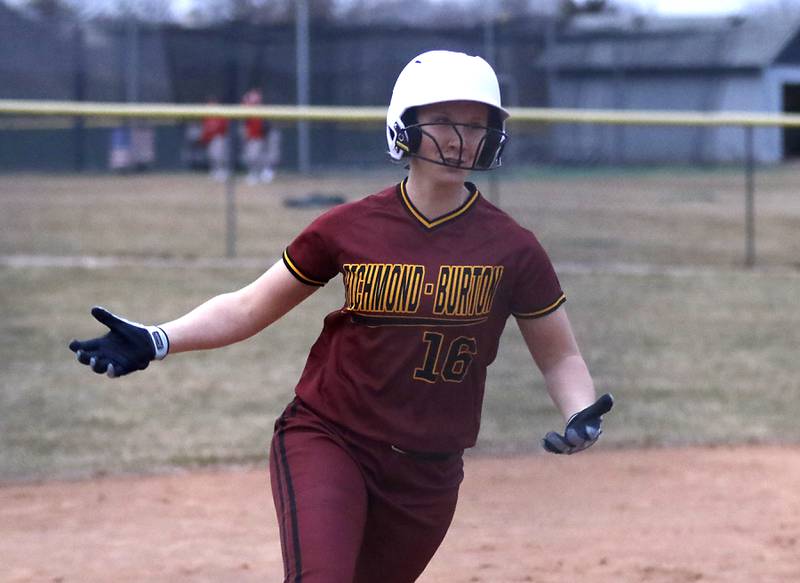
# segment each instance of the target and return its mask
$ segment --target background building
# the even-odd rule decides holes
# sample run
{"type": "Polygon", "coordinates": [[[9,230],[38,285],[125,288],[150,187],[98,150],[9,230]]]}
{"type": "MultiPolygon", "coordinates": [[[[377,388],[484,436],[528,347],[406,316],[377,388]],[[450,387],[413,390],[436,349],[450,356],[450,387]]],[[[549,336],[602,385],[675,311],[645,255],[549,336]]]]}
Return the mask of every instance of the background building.
{"type": "MultiPolygon", "coordinates": [[[[538,67],[548,72],[551,106],[565,108],[769,112],[800,112],[800,24],[796,18],[745,19],[740,17],[710,20],[584,17],[575,20],[559,34],[557,41],[536,61],[538,67]]],[[[740,161],[744,155],[743,129],[726,127],[664,128],[573,124],[554,127],[552,134],[553,158],[563,161],[644,162],[677,162],[708,163],[740,161]]],[[[762,162],[775,162],[800,155],[800,143],[796,129],[762,128],[755,133],[755,158],[762,162]]]]}
{"type": "MultiPolygon", "coordinates": [[[[602,11],[588,14],[544,14],[513,18],[435,20],[424,26],[399,21],[353,22],[343,19],[311,18],[309,30],[308,104],[386,106],[396,74],[411,56],[434,47],[484,55],[497,69],[506,105],[527,107],[766,112],[800,111],[800,21],[794,16],[757,15],[699,20],[649,17],[621,12],[602,11]]],[[[0,51],[0,98],[177,103],[206,103],[212,95],[224,103],[237,103],[248,88],[261,88],[265,104],[299,104],[297,76],[297,29],[293,21],[257,22],[238,20],[194,26],[121,17],[81,20],[69,15],[33,16],[0,5],[0,39],[7,50],[0,51]]],[[[672,163],[704,164],[738,162],[746,155],[741,127],[645,127],[610,125],[560,124],[516,130],[505,157],[512,163],[586,163],[609,164],[672,163]]],[[[33,125],[11,118],[0,121],[0,169],[100,170],[108,167],[108,149],[116,120],[36,120],[33,125]]],[[[385,164],[383,132],[371,125],[309,124],[308,156],[315,166],[385,164]]],[[[160,121],[153,129],[153,166],[167,169],[185,166],[186,123],[160,121]]],[[[798,131],[760,127],[755,133],[755,160],[772,163],[800,155],[798,131]]],[[[282,128],[284,166],[298,166],[298,129],[293,123],[282,128]]]]}

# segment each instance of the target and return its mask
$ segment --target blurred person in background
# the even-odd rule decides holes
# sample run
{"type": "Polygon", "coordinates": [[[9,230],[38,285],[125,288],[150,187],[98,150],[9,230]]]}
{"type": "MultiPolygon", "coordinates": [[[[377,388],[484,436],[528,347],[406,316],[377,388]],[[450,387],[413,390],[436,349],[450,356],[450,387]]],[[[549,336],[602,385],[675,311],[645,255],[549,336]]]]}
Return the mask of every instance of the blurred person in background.
{"type": "MultiPolygon", "coordinates": [[[[278,133],[265,119],[255,117],[245,119],[241,129],[241,135],[243,142],[242,159],[247,171],[247,183],[251,185],[261,183],[270,183],[274,178],[274,168],[278,161],[279,155],[278,133]]],[[[262,104],[262,92],[255,88],[246,92],[242,99],[242,104],[246,106],[256,106],[262,104]]]]}
{"type": "MultiPolygon", "coordinates": [[[[221,181],[226,180],[229,174],[228,163],[228,147],[227,142],[228,122],[225,118],[212,116],[204,119],[202,123],[202,131],[200,137],[200,142],[205,148],[207,155],[210,175],[214,180],[221,181]]],[[[207,105],[214,105],[218,104],[218,100],[212,96],[207,101],[207,105]]]]}

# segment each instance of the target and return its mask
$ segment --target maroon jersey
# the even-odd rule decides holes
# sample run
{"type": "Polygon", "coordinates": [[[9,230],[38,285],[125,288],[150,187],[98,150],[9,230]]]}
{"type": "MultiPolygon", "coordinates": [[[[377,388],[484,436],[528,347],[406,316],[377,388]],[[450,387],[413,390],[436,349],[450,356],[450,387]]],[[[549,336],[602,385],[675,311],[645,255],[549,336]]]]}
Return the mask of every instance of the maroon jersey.
{"type": "Polygon", "coordinates": [[[336,207],[317,218],[288,246],[283,257],[287,268],[304,284],[321,286],[341,272],[345,290],[344,306],[326,316],[322,333],[312,348],[295,393],[321,415],[362,435],[410,450],[446,452],[472,447],[478,436],[487,366],[495,359],[501,334],[509,314],[528,319],[552,313],[566,300],[550,260],[533,234],[483,198],[474,185],[466,183],[471,195],[461,207],[437,219],[427,219],[412,204],[402,183],[358,201],[336,207]]]}

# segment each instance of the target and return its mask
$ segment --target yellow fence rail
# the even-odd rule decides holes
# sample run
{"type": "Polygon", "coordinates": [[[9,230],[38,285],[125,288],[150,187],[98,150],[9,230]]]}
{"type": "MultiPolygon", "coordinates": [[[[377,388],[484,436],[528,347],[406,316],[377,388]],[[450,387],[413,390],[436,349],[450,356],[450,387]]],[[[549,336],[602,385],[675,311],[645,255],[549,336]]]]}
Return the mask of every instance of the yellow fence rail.
{"type": "MultiPolygon", "coordinates": [[[[386,107],[315,106],[266,105],[262,106],[152,103],[130,103],[29,100],[0,100],[0,130],[17,129],[49,129],[74,127],[74,118],[89,118],[83,124],[89,127],[111,126],[121,118],[147,119],[154,123],[167,123],[171,120],[217,117],[240,119],[259,117],[275,121],[345,123],[383,123],[386,115],[386,107]]],[[[800,115],[759,112],[712,112],[690,111],[570,109],[552,108],[510,108],[511,124],[552,124],[561,123],[654,126],[738,126],[744,129],[745,153],[745,265],[752,266],[756,263],[755,240],[755,220],[753,130],[758,127],[800,127],[800,115]]]]}
{"type": "MultiPolygon", "coordinates": [[[[384,121],[386,113],[386,107],[312,106],[268,105],[262,106],[141,103],[84,102],[33,100],[0,100],[0,115],[30,116],[175,119],[196,119],[210,117],[241,119],[254,116],[279,121],[302,121],[368,123],[384,121]]],[[[509,108],[513,123],[575,123],[674,126],[705,126],[800,127],[800,115],[750,112],[718,112],[643,110],[610,110],[543,108],[509,108]]]]}

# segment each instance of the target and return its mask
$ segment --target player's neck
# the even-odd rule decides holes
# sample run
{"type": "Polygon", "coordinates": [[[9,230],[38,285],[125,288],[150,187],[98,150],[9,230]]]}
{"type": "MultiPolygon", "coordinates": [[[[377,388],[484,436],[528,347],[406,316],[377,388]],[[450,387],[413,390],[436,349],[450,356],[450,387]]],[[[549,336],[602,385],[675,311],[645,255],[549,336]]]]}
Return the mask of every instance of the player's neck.
{"type": "Polygon", "coordinates": [[[409,198],[416,209],[429,219],[433,219],[444,215],[460,207],[469,196],[469,192],[464,185],[464,176],[462,172],[441,175],[445,173],[421,173],[411,171],[406,184],[406,190],[409,198]]]}

